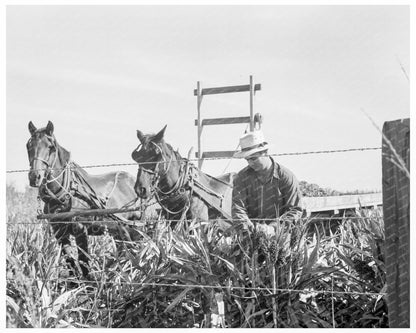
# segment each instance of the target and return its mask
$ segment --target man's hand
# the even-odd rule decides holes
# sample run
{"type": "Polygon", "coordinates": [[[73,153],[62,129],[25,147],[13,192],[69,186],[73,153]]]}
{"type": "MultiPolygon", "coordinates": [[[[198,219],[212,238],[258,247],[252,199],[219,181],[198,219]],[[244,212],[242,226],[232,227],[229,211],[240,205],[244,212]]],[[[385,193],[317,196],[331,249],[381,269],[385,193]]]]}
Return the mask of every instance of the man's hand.
{"type": "Polygon", "coordinates": [[[243,231],[250,233],[249,234],[253,232],[254,228],[254,224],[247,218],[248,219],[241,220],[237,223],[236,223],[226,230],[226,235],[230,236],[232,232],[236,232],[243,231]]]}
{"type": "Polygon", "coordinates": [[[272,236],[276,234],[275,228],[271,225],[268,225],[264,223],[257,223],[256,226],[256,231],[259,233],[263,232],[265,234],[269,236],[272,236]]]}
{"type": "Polygon", "coordinates": [[[246,230],[250,232],[250,233],[253,232],[254,228],[254,225],[252,221],[248,219],[247,220],[243,222],[244,228],[246,230]]]}

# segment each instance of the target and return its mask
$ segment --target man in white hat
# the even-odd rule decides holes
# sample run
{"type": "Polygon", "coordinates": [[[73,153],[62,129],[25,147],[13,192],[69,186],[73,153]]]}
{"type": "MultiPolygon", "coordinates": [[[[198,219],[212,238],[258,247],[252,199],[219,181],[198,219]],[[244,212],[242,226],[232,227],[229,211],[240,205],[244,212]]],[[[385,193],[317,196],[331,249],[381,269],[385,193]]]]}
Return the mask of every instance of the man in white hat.
{"type": "Polygon", "coordinates": [[[273,158],[267,155],[269,145],[265,140],[262,131],[258,130],[243,135],[240,139],[240,144],[241,150],[235,153],[235,157],[245,158],[248,162],[248,166],[241,170],[236,176],[234,181],[232,213],[234,219],[240,220],[249,231],[253,231],[255,225],[257,229],[270,234],[274,232],[273,226],[283,220],[294,220],[302,216],[301,199],[302,198],[298,181],[291,171],[274,161],[273,158]]]}

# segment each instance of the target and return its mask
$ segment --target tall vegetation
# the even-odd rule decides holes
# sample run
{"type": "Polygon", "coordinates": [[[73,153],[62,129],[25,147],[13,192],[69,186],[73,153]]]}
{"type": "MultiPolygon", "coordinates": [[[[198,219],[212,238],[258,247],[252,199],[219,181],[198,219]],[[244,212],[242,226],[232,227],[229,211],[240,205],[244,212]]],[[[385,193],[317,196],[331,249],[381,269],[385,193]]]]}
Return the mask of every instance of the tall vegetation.
{"type": "Polygon", "coordinates": [[[224,325],[230,327],[388,327],[386,302],[379,293],[385,290],[385,272],[382,251],[384,236],[382,218],[377,211],[359,213],[352,218],[345,218],[335,227],[325,225],[331,221],[311,218],[288,224],[283,224],[274,236],[259,233],[247,235],[246,231],[237,227],[229,234],[223,234],[216,222],[185,221],[172,228],[168,221],[149,221],[141,231],[142,241],[135,243],[124,243],[125,251],[116,253],[114,242],[109,236],[91,238],[91,274],[88,279],[79,280],[71,275],[61,254],[59,245],[51,233],[48,225],[34,219],[38,206],[35,192],[20,193],[7,186],[7,327],[198,327],[209,326],[211,314],[218,311],[215,295],[221,293],[225,307],[224,325]]]}

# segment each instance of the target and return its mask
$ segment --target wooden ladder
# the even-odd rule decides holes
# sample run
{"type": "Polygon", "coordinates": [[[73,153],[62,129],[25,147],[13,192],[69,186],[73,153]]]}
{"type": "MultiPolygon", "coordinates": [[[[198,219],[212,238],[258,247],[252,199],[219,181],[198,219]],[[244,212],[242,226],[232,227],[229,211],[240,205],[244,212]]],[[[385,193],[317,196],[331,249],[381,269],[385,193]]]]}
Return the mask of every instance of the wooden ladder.
{"type": "Polygon", "coordinates": [[[202,89],[200,81],[197,81],[197,89],[194,90],[194,96],[197,96],[197,118],[195,121],[195,126],[197,126],[198,144],[198,150],[195,154],[196,158],[198,158],[198,166],[200,170],[205,158],[216,158],[214,157],[225,158],[232,157],[236,151],[210,151],[202,152],[202,131],[204,126],[213,125],[229,124],[248,123],[250,124],[250,131],[254,131],[256,124],[261,127],[261,115],[258,113],[254,114],[253,105],[254,95],[255,91],[261,90],[261,84],[253,84],[253,76],[250,75],[249,80],[249,84],[243,85],[221,87],[207,88],[202,89]],[[250,95],[250,116],[236,117],[201,119],[201,105],[204,94],[206,95],[241,92],[246,92],[248,91],[250,95]]]}

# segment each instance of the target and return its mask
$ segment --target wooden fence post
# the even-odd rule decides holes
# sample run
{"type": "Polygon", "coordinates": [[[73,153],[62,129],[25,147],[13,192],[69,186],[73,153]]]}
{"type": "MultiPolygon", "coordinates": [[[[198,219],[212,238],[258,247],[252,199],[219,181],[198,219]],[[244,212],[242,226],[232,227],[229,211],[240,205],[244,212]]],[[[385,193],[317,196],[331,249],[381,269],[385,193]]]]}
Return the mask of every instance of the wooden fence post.
{"type": "Polygon", "coordinates": [[[389,323],[389,328],[410,328],[410,204],[410,119],[401,119],[399,120],[385,122],[383,128],[382,164],[383,186],[383,211],[385,227],[385,257],[387,288],[387,299],[389,323]]]}

